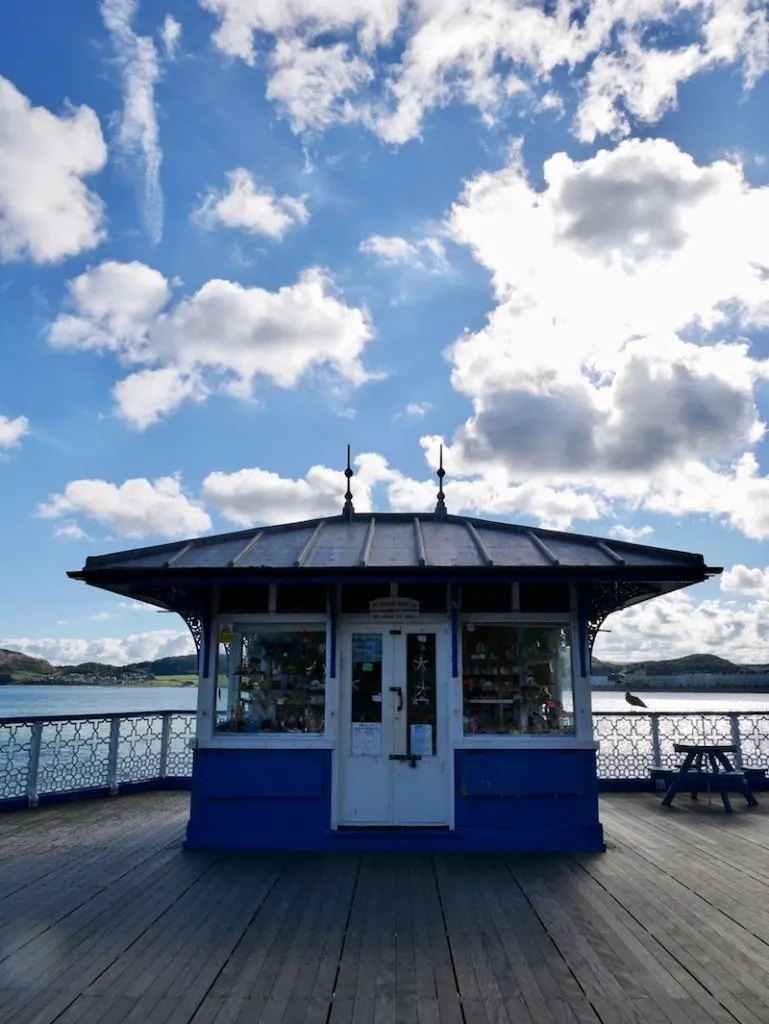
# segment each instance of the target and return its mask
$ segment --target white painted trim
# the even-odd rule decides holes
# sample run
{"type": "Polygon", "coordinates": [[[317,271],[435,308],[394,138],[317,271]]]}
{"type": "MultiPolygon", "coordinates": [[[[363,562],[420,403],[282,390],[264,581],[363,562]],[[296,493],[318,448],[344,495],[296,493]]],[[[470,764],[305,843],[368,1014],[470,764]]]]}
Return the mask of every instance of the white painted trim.
{"type": "Polygon", "coordinates": [[[455,749],[496,750],[511,750],[516,749],[523,750],[574,749],[589,749],[598,750],[600,745],[598,741],[584,740],[568,735],[549,734],[539,735],[506,737],[493,735],[469,737],[456,741],[453,745],[455,749]]]}
{"type": "Polygon", "coordinates": [[[199,742],[200,748],[220,749],[333,749],[335,743],[325,737],[308,738],[308,734],[295,734],[289,733],[279,734],[237,733],[233,734],[222,732],[199,742]]]}

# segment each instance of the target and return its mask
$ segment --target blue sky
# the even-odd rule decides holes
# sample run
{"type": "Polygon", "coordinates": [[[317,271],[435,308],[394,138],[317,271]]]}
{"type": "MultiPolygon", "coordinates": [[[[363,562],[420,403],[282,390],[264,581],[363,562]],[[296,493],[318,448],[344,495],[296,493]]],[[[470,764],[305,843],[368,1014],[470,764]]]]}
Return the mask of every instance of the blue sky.
{"type": "Polygon", "coordinates": [[[116,662],[186,652],[191,639],[175,620],[71,583],[64,576],[89,554],[337,511],[342,502],[345,445],[356,454],[356,508],[411,510],[432,507],[438,444],[444,444],[450,510],[695,551],[728,570],[721,579],[616,616],[595,653],[620,659],[706,650],[744,661],[767,661],[769,461],[764,433],[769,378],[769,74],[769,26],[764,5],[747,0],[594,4],[559,0],[542,8],[513,0],[467,5],[454,0],[191,0],[163,5],[127,0],[67,5],[31,0],[7,14],[0,44],[0,459],[1,645],[67,662],[96,658],[116,662]]]}

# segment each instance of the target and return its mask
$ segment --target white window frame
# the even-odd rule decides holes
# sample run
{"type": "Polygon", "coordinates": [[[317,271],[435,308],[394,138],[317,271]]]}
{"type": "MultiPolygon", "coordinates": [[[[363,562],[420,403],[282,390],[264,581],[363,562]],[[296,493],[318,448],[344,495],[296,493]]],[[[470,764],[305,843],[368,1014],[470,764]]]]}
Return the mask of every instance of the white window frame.
{"type": "Polygon", "coordinates": [[[462,613],[458,615],[457,635],[458,675],[452,688],[453,704],[449,714],[453,749],[597,749],[598,745],[593,739],[591,714],[589,677],[582,677],[580,673],[580,646],[586,639],[579,636],[578,616],[575,612],[557,613],[516,613],[462,613]],[[571,631],[571,668],[573,690],[575,733],[559,733],[520,735],[479,734],[465,735],[463,725],[464,713],[462,679],[464,627],[471,622],[481,625],[562,627],[567,625],[571,631]]]}
{"type": "Polygon", "coordinates": [[[199,700],[199,716],[202,720],[202,727],[198,739],[198,746],[203,748],[230,749],[332,749],[335,745],[337,722],[338,688],[337,672],[332,679],[331,663],[331,616],[327,613],[301,613],[256,613],[223,613],[214,617],[209,638],[209,650],[216,653],[209,661],[199,700]],[[326,680],[324,720],[324,732],[318,735],[291,733],[284,734],[230,733],[216,731],[215,696],[220,631],[224,625],[230,625],[234,633],[248,629],[271,630],[293,625],[299,633],[302,628],[324,630],[326,635],[326,680]]]}

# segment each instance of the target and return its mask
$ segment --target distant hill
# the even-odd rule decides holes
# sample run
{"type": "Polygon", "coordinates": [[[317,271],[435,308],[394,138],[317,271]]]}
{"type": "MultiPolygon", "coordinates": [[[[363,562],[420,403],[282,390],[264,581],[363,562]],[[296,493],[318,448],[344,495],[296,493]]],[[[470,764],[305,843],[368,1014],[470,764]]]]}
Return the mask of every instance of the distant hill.
{"type": "Polygon", "coordinates": [[[95,662],[87,662],[72,666],[56,666],[44,659],[26,655],[22,653],[0,648],[0,683],[49,683],[64,684],[131,683],[150,682],[168,677],[192,677],[197,677],[197,655],[192,655],[166,658],[117,666],[95,662]]]}
{"type": "Polygon", "coordinates": [[[630,672],[640,670],[652,675],[674,675],[704,673],[708,674],[731,673],[764,673],[769,670],[769,666],[756,664],[748,665],[737,664],[723,658],[709,654],[694,654],[675,659],[617,663],[603,662],[596,658],[592,659],[592,671],[594,675],[606,675],[617,671],[630,672]]]}

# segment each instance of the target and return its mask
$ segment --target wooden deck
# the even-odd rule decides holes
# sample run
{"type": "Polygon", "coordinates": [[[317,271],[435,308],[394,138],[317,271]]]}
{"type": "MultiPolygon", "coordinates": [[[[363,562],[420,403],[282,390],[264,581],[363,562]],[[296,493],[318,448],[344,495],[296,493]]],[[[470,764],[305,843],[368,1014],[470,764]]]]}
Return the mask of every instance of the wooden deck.
{"type": "Polygon", "coordinates": [[[182,793],[161,793],[79,803],[0,816],[0,1021],[4,1024],[279,1024],[437,1024],[442,1021],[469,1024],[612,1024],[616,1022],[768,1024],[769,1013],[769,799],[747,812],[737,797],[733,816],[724,815],[717,798],[694,807],[686,797],[666,811],[654,795],[612,796],[602,802],[609,852],[582,857],[334,854],[218,855],[184,852],[181,847],[188,797],[182,793]]]}

